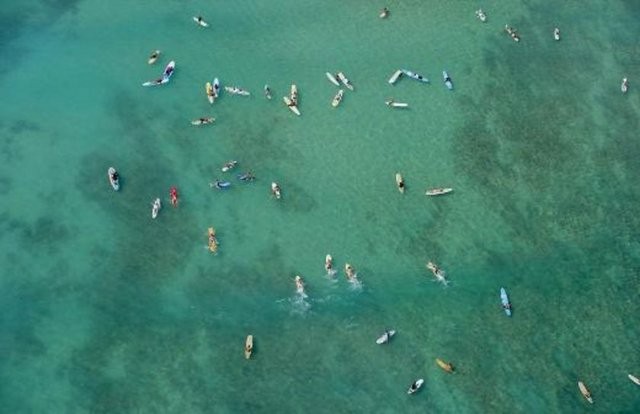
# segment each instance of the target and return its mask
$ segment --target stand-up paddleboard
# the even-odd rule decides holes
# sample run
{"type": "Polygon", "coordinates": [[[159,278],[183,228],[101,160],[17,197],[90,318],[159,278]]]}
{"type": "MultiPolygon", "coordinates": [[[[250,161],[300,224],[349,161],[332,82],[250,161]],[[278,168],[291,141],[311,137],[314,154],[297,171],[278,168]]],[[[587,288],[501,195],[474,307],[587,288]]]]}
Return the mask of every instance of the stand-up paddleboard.
{"type": "Polygon", "coordinates": [[[245,96],[249,96],[250,92],[239,87],[234,86],[232,87],[228,86],[223,89],[229,93],[235,95],[245,96]]]}
{"type": "Polygon", "coordinates": [[[270,100],[272,99],[272,95],[271,90],[268,84],[265,84],[264,87],[264,94],[267,99],[270,100]]]}
{"type": "Polygon", "coordinates": [[[276,197],[275,198],[279,200],[281,197],[281,191],[280,187],[276,182],[272,182],[271,187],[272,194],[276,197]]]}
{"type": "Polygon", "coordinates": [[[388,82],[393,85],[394,84],[395,84],[397,80],[401,77],[403,73],[402,70],[396,70],[393,75],[389,78],[388,82]]]}
{"type": "Polygon", "coordinates": [[[554,38],[557,41],[561,40],[560,39],[560,32],[559,28],[556,27],[553,32],[554,38]]]}
{"type": "Polygon", "coordinates": [[[425,194],[428,196],[435,196],[448,194],[452,192],[454,190],[451,188],[434,188],[427,190],[425,194]]]}
{"type": "Polygon", "coordinates": [[[175,70],[175,61],[170,61],[165,68],[162,75],[163,83],[168,83],[171,78],[175,70]]]}
{"type": "Polygon", "coordinates": [[[292,84],[290,89],[290,93],[289,97],[292,103],[293,102],[297,107],[298,101],[298,92],[296,84],[292,84]]]}
{"type": "Polygon", "coordinates": [[[302,277],[298,275],[296,275],[295,280],[296,292],[300,295],[304,295],[304,283],[302,277]]]}
{"type": "Polygon", "coordinates": [[[449,373],[453,373],[454,369],[453,365],[450,363],[448,363],[438,358],[435,359],[437,360],[435,360],[438,366],[446,372],[449,373]]]}
{"type": "Polygon", "coordinates": [[[210,187],[212,188],[216,188],[220,190],[224,190],[230,188],[231,186],[231,182],[227,181],[223,181],[217,180],[214,182],[210,183],[210,187]]]}
{"type": "Polygon", "coordinates": [[[332,260],[332,256],[329,254],[327,254],[325,258],[325,269],[329,274],[332,270],[333,266],[332,260]]]}
{"type": "Polygon", "coordinates": [[[108,178],[111,185],[114,191],[118,191],[120,186],[119,183],[119,175],[114,167],[109,167],[108,172],[108,178]]]}
{"type": "Polygon", "coordinates": [[[244,181],[247,182],[255,180],[255,176],[249,171],[248,172],[242,173],[237,175],[237,177],[240,181],[244,181]]]}
{"type": "Polygon", "coordinates": [[[152,81],[148,81],[141,84],[144,86],[156,86],[165,84],[169,82],[175,70],[175,61],[170,61],[164,69],[162,77],[152,81]]]}
{"type": "Polygon", "coordinates": [[[621,90],[623,94],[627,92],[628,90],[628,78],[624,77],[621,84],[621,90]]]}
{"type": "Polygon", "coordinates": [[[195,16],[192,18],[195,23],[202,27],[207,27],[210,25],[200,16],[195,16]]]}
{"type": "Polygon", "coordinates": [[[505,30],[510,37],[516,42],[519,42],[520,40],[519,36],[516,29],[513,28],[508,25],[505,25],[505,30]]]}
{"type": "Polygon", "coordinates": [[[389,16],[390,11],[389,10],[387,7],[385,7],[380,11],[379,18],[383,19],[389,16]]]}
{"type": "Polygon", "coordinates": [[[248,335],[245,342],[245,350],[244,348],[245,355],[245,359],[250,359],[253,349],[253,337],[252,335],[248,335]]]}
{"type": "Polygon", "coordinates": [[[588,389],[582,381],[578,381],[578,387],[580,391],[583,396],[589,403],[593,404],[593,400],[589,390],[588,389]]]}
{"type": "Polygon", "coordinates": [[[378,339],[377,337],[376,343],[380,345],[383,344],[388,343],[391,338],[395,335],[396,331],[394,330],[388,330],[383,333],[378,339]]]}
{"type": "Polygon", "coordinates": [[[159,50],[154,50],[150,55],[148,59],[148,64],[151,65],[155,63],[158,59],[161,53],[161,51],[159,50]]]}
{"type": "Polygon", "coordinates": [[[413,383],[409,388],[407,392],[409,395],[413,394],[419,390],[422,386],[424,383],[424,379],[419,379],[413,383]]]}
{"type": "Polygon", "coordinates": [[[408,103],[398,102],[395,101],[391,99],[388,100],[384,103],[388,106],[395,108],[408,108],[408,103]]]}
{"type": "Polygon", "coordinates": [[[161,208],[161,202],[160,198],[156,198],[152,204],[152,219],[153,219],[157,218],[159,211],[161,208]]]}
{"type": "Polygon", "coordinates": [[[337,78],[343,85],[349,89],[349,90],[354,91],[354,87],[349,80],[344,74],[343,72],[338,72],[336,76],[337,78]]]}
{"type": "Polygon", "coordinates": [[[198,126],[210,124],[215,122],[215,118],[211,117],[207,117],[209,118],[202,118],[196,119],[191,121],[191,125],[196,126],[198,126]]]}
{"type": "Polygon", "coordinates": [[[640,379],[631,374],[628,374],[628,378],[637,385],[639,385],[640,387],[640,379]]]}
{"type": "Polygon", "coordinates": [[[443,76],[443,79],[446,86],[449,90],[453,90],[453,85],[452,81],[450,77],[446,71],[444,71],[442,72],[443,76]]]}
{"type": "Polygon", "coordinates": [[[350,263],[346,263],[345,266],[345,274],[348,280],[352,281],[356,279],[356,273],[355,269],[350,263]]]}
{"type": "Polygon", "coordinates": [[[425,83],[429,83],[429,82],[428,78],[424,77],[421,75],[412,71],[405,69],[401,69],[402,73],[408,77],[425,83]]]}
{"type": "Polygon", "coordinates": [[[214,101],[219,97],[220,89],[220,82],[218,78],[216,77],[213,82],[213,89],[214,101]]]}
{"type": "Polygon", "coordinates": [[[286,106],[295,114],[299,116],[302,115],[296,105],[289,97],[286,96],[282,98],[286,106]]]}
{"type": "Polygon", "coordinates": [[[337,107],[341,102],[344,94],[344,90],[342,89],[340,89],[336,95],[334,97],[331,104],[333,107],[337,107]]]}
{"type": "Polygon", "coordinates": [[[404,194],[405,189],[405,185],[404,180],[401,174],[400,173],[396,173],[395,176],[396,184],[399,191],[403,194],[404,194]]]}
{"type": "Polygon", "coordinates": [[[212,103],[213,105],[215,97],[214,96],[213,87],[211,83],[210,82],[206,82],[205,86],[205,90],[207,98],[211,105],[212,103]]]}
{"type": "Polygon", "coordinates": [[[211,253],[217,253],[218,247],[218,243],[215,230],[213,227],[209,227],[208,230],[208,247],[211,253]]]}
{"type": "Polygon", "coordinates": [[[511,316],[512,311],[511,310],[511,305],[506,291],[502,286],[500,290],[500,295],[502,306],[507,316],[511,316]]]}
{"type": "Polygon", "coordinates": [[[224,165],[221,169],[222,172],[227,172],[234,168],[237,164],[238,162],[235,160],[231,160],[224,164],[224,165]]]}
{"type": "Polygon", "coordinates": [[[172,186],[169,191],[170,201],[173,207],[177,207],[179,198],[177,187],[173,186],[172,186]]]}
{"type": "Polygon", "coordinates": [[[334,75],[329,72],[326,72],[326,76],[328,80],[336,86],[340,86],[340,82],[338,81],[334,75]]]}
{"type": "Polygon", "coordinates": [[[441,269],[434,263],[430,261],[426,264],[427,269],[431,271],[437,282],[441,283],[446,286],[447,286],[449,282],[448,281],[445,276],[445,272],[441,269]]]}

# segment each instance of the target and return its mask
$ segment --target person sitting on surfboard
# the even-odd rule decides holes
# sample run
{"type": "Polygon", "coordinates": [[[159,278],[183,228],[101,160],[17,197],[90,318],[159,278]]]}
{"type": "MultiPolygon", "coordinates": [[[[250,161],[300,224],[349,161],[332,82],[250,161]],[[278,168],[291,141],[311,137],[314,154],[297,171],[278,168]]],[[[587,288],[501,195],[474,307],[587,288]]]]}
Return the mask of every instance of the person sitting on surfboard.
{"type": "Polygon", "coordinates": [[[176,187],[171,187],[170,192],[170,198],[171,204],[175,207],[177,206],[178,202],[178,193],[176,187]]]}
{"type": "Polygon", "coordinates": [[[119,175],[117,171],[113,171],[115,172],[111,175],[111,180],[115,182],[117,182],[119,178],[119,175]]]}

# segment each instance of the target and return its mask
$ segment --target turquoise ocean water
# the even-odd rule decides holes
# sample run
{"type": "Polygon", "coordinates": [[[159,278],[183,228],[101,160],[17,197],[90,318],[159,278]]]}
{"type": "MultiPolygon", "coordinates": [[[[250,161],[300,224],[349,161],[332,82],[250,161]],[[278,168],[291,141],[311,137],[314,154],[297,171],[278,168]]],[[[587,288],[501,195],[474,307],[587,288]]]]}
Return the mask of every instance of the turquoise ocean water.
{"type": "Polygon", "coordinates": [[[640,412],[640,389],[627,379],[628,372],[639,376],[640,214],[638,117],[640,106],[640,3],[633,1],[475,1],[389,0],[386,4],[363,1],[138,1],[6,0],[0,13],[0,230],[3,269],[0,278],[0,405],[6,413],[389,413],[640,412]],[[203,85],[215,77],[253,92],[249,98],[224,95],[210,106],[203,85]],[[323,73],[341,71],[356,85],[336,110],[329,105],[336,90],[323,73]],[[158,77],[169,59],[178,64],[172,81],[161,88],[142,88],[141,82],[158,77]],[[430,85],[402,79],[393,87],[385,80],[402,66],[433,79],[430,85]],[[295,117],[281,102],[292,81],[299,85],[301,118],[295,117]],[[448,288],[434,282],[424,264],[432,259],[447,272],[448,288]],[[206,249],[206,229],[212,225],[217,229],[221,252],[213,257],[206,249]],[[501,311],[498,290],[507,287],[515,310],[511,319],[501,311]],[[110,165],[121,172],[121,192],[112,192],[105,174],[110,165]],[[425,189],[451,185],[455,193],[442,198],[425,198],[425,189]],[[344,263],[354,264],[362,285],[357,289],[345,280],[344,263]],[[334,281],[326,276],[323,266],[326,253],[332,254],[339,272],[334,281]],[[387,327],[399,331],[388,346],[377,346],[374,341],[387,327]],[[255,352],[249,362],[242,357],[246,334],[255,336],[255,352]],[[234,182],[229,192],[212,191],[207,183],[217,178],[234,182]],[[590,388],[596,404],[589,406],[576,388],[580,379],[590,388]],[[216,116],[215,125],[195,129],[188,121],[203,116],[216,116]],[[453,362],[457,372],[450,376],[435,366],[435,357],[453,362]],[[516,45],[501,29],[508,23],[520,30],[522,41],[516,45]],[[160,196],[165,205],[156,221],[150,218],[150,202],[160,196]],[[392,110],[383,104],[388,97],[411,103],[408,110],[392,110]],[[304,276],[308,298],[296,297],[294,275],[304,276]],[[250,168],[257,176],[255,183],[241,184],[234,175],[250,168]],[[408,191],[401,196],[393,184],[396,170],[405,176],[408,191]],[[181,195],[179,208],[169,206],[168,190],[175,184],[181,195]],[[269,194],[271,180],[281,183],[284,198],[277,202],[269,194]],[[406,387],[422,376],[425,389],[409,398],[406,387]],[[453,93],[445,89],[440,73],[446,68],[456,84],[453,93]],[[153,49],[163,50],[159,62],[149,67],[146,58],[153,49]],[[233,174],[219,171],[230,158],[240,162],[233,174]],[[201,13],[212,27],[198,28],[190,17],[201,13]],[[272,102],[261,96],[265,82],[275,91],[272,102]],[[473,14],[481,6],[489,20],[482,25],[473,14]],[[620,80],[629,76],[629,94],[620,94],[620,80]],[[376,17],[385,4],[392,12],[387,20],[376,17]],[[555,25],[563,31],[560,43],[551,38],[555,25]]]}

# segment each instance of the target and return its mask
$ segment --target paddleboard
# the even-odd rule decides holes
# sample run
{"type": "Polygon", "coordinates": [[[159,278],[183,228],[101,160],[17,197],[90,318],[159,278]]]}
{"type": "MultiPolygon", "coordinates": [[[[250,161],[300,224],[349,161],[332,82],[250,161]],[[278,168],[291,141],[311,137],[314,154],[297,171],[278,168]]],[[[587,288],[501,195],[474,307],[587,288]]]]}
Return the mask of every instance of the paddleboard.
{"type": "Polygon", "coordinates": [[[226,163],[225,164],[221,169],[222,172],[226,172],[231,170],[232,169],[237,165],[237,161],[235,160],[233,160],[226,163]]]}
{"type": "Polygon", "coordinates": [[[151,65],[155,63],[158,59],[161,53],[161,51],[160,50],[156,50],[149,56],[148,60],[148,64],[151,65]]]}
{"type": "Polygon", "coordinates": [[[593,404],[593,400],[591,395],[589,391],[583,382],[579,381],[578,380],[578,385],[579,389],[583,396],[589,403],[593,404]]]}
{"type": "Polygon", "coordinates": [[[400,78],[403,73],[402,70],[396,70],[393,75],[389,78],[388,82],[393,85],[394,85],[399,78],[400,78]]]}
{"type": "Polygon", "coordinates": [[[194,16],[193,19],[193,21],[197,24],[202,27],[208,27],[209,25],[208,23],[201,18],[194,16]]]}
{"type": "Polygon", "coordinates": [[[419,379],[413,383],[409,388],[407,392],[409,395],[414,393],[418,391],[422,386],[424,382],[424,379],[419,379]],[[415,385],[415,388],[412,388],[413,385],[415,385]]]}
{"type": "Polygon", "coordinates": [[[427,83],[429,82],[428,78],[424,77],[421,75],[412,71],[405,69],[401,69],[402,72],[407,76],[415,80],[421,81],[422,82],[427,83]]]}
{"type": "Polygon", "coordinates": [[[640,379],[631,374],[628,374],[628,377],[631,381],[640,386],[640,379]]]}
{"type": "Polygon", "coordinates": [[[230,188],[231,184],[231,182],[225,181],[217,181],[215,182],[210,184],[211,187],[215,187],[218,189],[226,189],[230,188]]]}
{"type": "Polygon", "coordinates": [[[253,349],[253,337],[252,335],[248,335],[245,342],[245,350],[244,348],[245,355],[245,359],[250,359],[253,349]]]}
{"type": "Polygon", "coordinates": [[[277,198],[275,199],[280,199],[281,197],[281,190],[278,184],[274,182],[272,182],[271,187],[272,194],[277,198]]]}
{"type": "Polygon", "coordinates": [[[296,291],[298,294],[303,295],[304,293],[304,284],[303,280],[301,276],[297,275],[295,278],[296,291]]]}
{"type": "Polygon", "coordinates": [[[299,116],[302,114],[300,112],[296,105],[292,102],[290,98],[285,96],[286,97],[283,97],[284,102],[289,109],[295,114],[299,116]]]}
{"type": "Polygon", "coordinates": [[[395,335],[396,331],[394,330],[390,330],[382,334],[378,339],[377,337],[376,343],[379,344],[383,344],[388,343],[391,338],[395,335]]]}
{"type": "Polygon", "coordinates": [[[231,94],[236,95],[245,96],[249,96],[250,94],[250,92],[241,88],[237,87],[230,87],[228,86],[224,88],[224,89],[231,94]]]}
{"type": "Polygon", "coordinates": [[[452,192],[454,190],[451,188],[435,188],[427,190],[425,194],[428,196],[433,196],[444,195],[452,192]]]}
{"type": "Polygon", "coordinates": [[[453,90],[453,84],[451,79],[446,71],[442,71],[444,82],[446,86],[449,90],[453,90]]]}
{"type": "Polygon", "coordinates": [[[215,118],[211,117],[207,118],[203,118],[194,120],[191,121],[191,125],[197,126],[210,124],[214,122],[215,122],[215,118]]]}
{"type": "Polygon", "coordinates": [[[120,186],[119,185],[119,177],[117,174],[117,172],[114,167],[109,167],[108,172],[108,178],[111,185],[114,191],[118,191],[120,186]],[[115,173],[116,175],[115,180],[113,177],[115,173]]]}
{"type": "Polygon", "coordinates": [[[211,83],[210,82],[206,82],[205,86],[205,90],[208,101],[212,104],[214,103],[214,96],[213,87],[211,83]]]}
{"type": "Polygon", "coordinates": [[[511,316],[511,306],[507,293],[505,289],[501,287],[500,292],[500,296],[502,305],[505,312],[507,316],[511,316]]]}
{"type": "Polygon", "coordinates": [[[343,97],[344,91],[343,89],[340,89],[336,95],[334,97],[331,104],[333,107],[337,107],[341,102],[343,97]]]}
{"type": "Polygon", "coordinates": [[[435,359],[437,360],[435,360],[438,366],[446,372],[451,373],[453,373],[454,369],[452,365],[452,364],[446,362],[438,358],[435,359]]]}
{"type": "Polygon", "coordinates": [[[400,173],[396,173],[395,176],[396,183],[398,190],[402,193],[404,193],[405,189],[404,179],[400,173]]]}
{"type": "Polygon", "coordinates": [[[218,242],[216,237],[216,233],[215,228],[212,227],[208,228],[208,247],[211,253],[217,253],[218,246],[218,242]]]}
{"type": "Polygon", "coordinates": [[[164,69],[162,77],[152,81],[143,82],[142,86],[156,86],[165,84],[169,82],[175,70],[175,61],[170,61],[164,69]]]}
{"type": "Polygon", "coordinates": [[[325,258],[325,269],[327,272],[331,272],[333,266],[332,261],[332,256],[329,254],[327,254],[325,258]]]}
{"type": "Polygon", "coordinates": [[[170,201],[173,207],[177,207],[179,198],[177,188],[174,186],[173,185],[170,189],[169,193],[170,197],[170,201]]]}
{"type": "Polygon", "coordinates": [[[156,198],[152,204],[152,219],[153,219],[157,218],[159,211],[161,208],[161,202],[160,198],[156,198]]]}
{"type": "Polygon", "coordinates": [[[346,77],[343,72],[338,72],[336,76],[337,76],[337,79],[341,81],[343,85],[352,91],[354,90],[354,86],[351,83],[346,77]]]}
{"type": "Polygon", "coordinates": [[[387,105],[394,108],[408,108],[408,103],[396,102],[392,100],[388,100],[384,102],[387,105]]]}
{"type": "Polygon", "coordinates": [[[213,82],[213,88],[214,100],[218,98],[219,97],[220,87],[220,82],[218,78],[216,77],[213,82]]]}
{"type": "Polygon", "coordinates": [[[334,84],[336,86],[340,86],[340,82],[338,81],[334,75],[329,72],[326,72],[326,76],[330,82],[334,84]]]}

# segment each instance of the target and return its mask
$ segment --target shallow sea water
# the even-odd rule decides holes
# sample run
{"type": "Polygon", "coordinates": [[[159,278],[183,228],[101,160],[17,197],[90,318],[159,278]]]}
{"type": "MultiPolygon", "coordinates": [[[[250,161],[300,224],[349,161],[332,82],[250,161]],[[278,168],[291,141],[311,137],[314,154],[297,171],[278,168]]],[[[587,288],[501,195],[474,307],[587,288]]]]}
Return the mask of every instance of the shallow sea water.
{"type": "Polygon", "coordinates": [[[640,390],[626,378],[627,372],[640,376],[638,316],[639,273],[638,96],[636,85],[640,5],[629,1],[594,2],[562,1],[474,2],[390,1],[391,17],[381,21],[376,15],[383,5],[360,1],[297,2],[292,0],[206,2],[40,1],[8,1],[0,15],[0,158],[0,243],[4,267],[0,280],[0,404],[6,412],[117,413],[432,412],[640,412],[640,390]],[[203,84],[215,77],[253,92],[249,98],[224,95],[212,106],[206,101],[203,84]],[[336,110],[329,105],[336,91],[323,73],[341,71],[356,85],[336,110]],[[168,60],[178,63],[171,82],[161,88],[141,88],[140,83],[158,77],[168,60]],[[403,78],[393,87],[385,81],[402,66],[431,78],[429,85],[403,78]],[[293,81],[299,86],[301,118],[295,117],[281,102],[293,81]],[[432,259],[447,272],[447,288],[433,281],[424,264],[432,259]],[[217,228],[221,252],[213,257],[206,248],[206,230],[217,228]],[[508,289],[515,313],[507,319],[499,304],[499,287],[508,289]],[[113,165],[121,172],[121,192],[112,192],[105,171],[113,165]],[[347,261],[356,268],[362,285],[354,289],[342,272],[347,261]],[[423,191],[434,186],[453,186],[452,195],[428,199],[423,191]],[[588,406],[577,390],[578,379],[589,385],[596,404],[588,406]],[[376,346],[376,339],[387,327],[399,331],[388,346],[376,346]],[[244,338],[252,333],[256,349],[250,362],[243,358],[244,338]],[[207,184],[217,178],[233,181],[230,191],[212,191],[207,184]],[[419,376],[426,379],[423,391],[409,398],[405,390],[419,376]],[[328,279],[322,260],[332,253],[339,274],[328,279]],[[308,298],[297,297],[293,280],[296,274],[304,276],[308,298]],[[519,29],[523,41],[514,44],[501,28],[507,23],[519,29]],[[196,129],[188,121],[203,116],[216,116],[216,124],[196,129]],[[409,110],[392,110],[383,104],[390,97],[410,103],[409,110]],[[159,196],[165,205],[156,221],[150,218],[150,203],[159,196]],[[458,368],[452,376],[437,368],[434,358],[450,361],[458,368]],[[258,176],[254,183],[239,183],[234,174],[250,169],[258,176]],[[181,195],[179,208],[170,207],[167,191],[175,184],[181,195]],[[393,182],[397,170],[407,179],[407,193],[400,195],[393,182]],[[456,84],[453,93],[445,89],[440,73],[446,68],[456,84]],[[276,202],[268,190],[272,180],[280,183],[284,197],[276,202]],[[239,168],[224,175],[219,169],[228,159],[238,159],[239,168]],[[164,51],[158,64],[146,65],[147,55],[156,48],[164,51]],[[200,13],[212,26],[202,30],[190,19],[200,13]],[[473,13],[481,5],[489,20],[482,25],[473,13]],[[630,77],[630,93],[620,94],[621,77],[630,77]],[[261,96],[265,82],[274,90],[272,102],[261,96]],[[558,25],[563,39],[554,43],[551,31],[558,25]]]}

